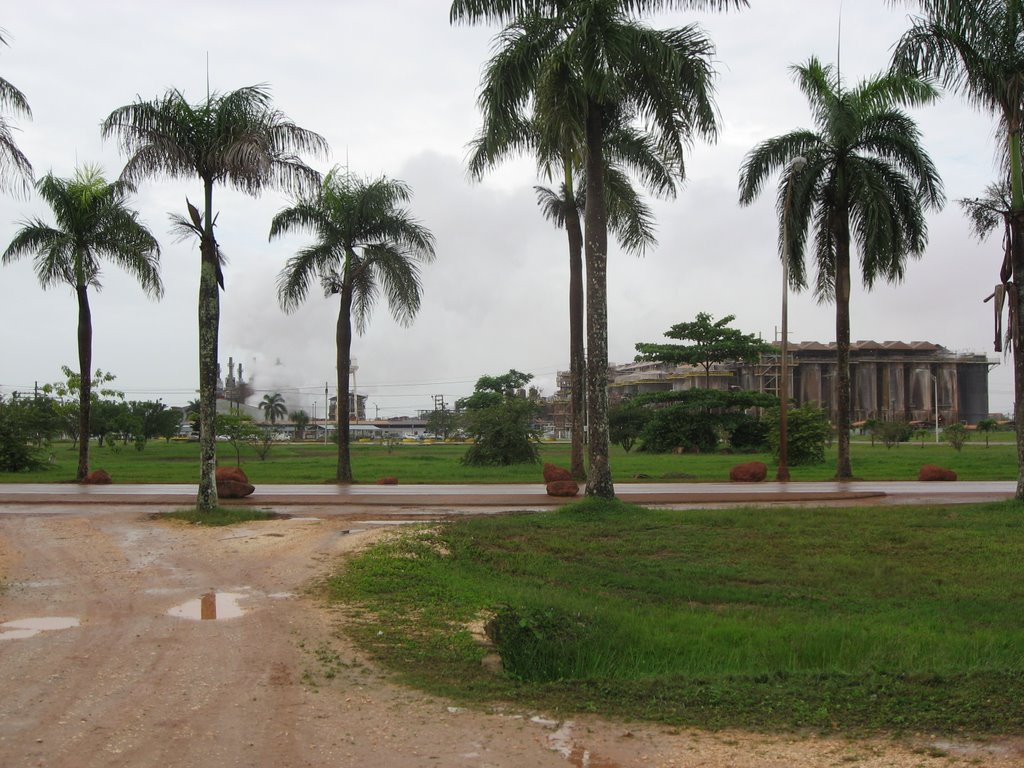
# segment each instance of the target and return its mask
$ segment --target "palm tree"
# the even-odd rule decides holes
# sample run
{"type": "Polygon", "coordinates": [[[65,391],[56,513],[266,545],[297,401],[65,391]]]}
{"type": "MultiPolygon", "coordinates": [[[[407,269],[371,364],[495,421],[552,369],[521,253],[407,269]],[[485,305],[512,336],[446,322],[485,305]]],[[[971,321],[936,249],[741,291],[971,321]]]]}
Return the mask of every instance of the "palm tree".
{"type": "Polygon", "coordinates": [[[55,224],[51,225],[38,218],[20,222],[20,228],[2,256],[3,263],[7,264],[23,256],[33,255],[36,274],[43,289],[58,284],[70,285],[75,292],[78,304],[78,350],[81,385],[79,391],[79,457],[76,479],[83,480],[89,471],[89,445],[92,371],[92,325],[88,288],[100,289],[101,259],[109,260],[134,276],[148,295],[159,299],[163,291],[159,273],[159,247],[156,240],[127,205],[128,195],[134,189],[126,182],[107,183],[98,168],[87,166],[78,170],[72,179],[60,179],[49,173],[36,184],[37,191],[53,212],[55,224]]]}
{"type": "MultiPolygon", "coordinates": [[[[583,452],[585,419],[585,374],[583,260],[583,241],[581,223],[586,202],[585,179],[573,180],[571,173],[568,180],[560,185],[557,191],[541,186],[534,187],[539,205],[545,218],[567,231],[570,267],[569,300],[570,328],[570,380],[571,448],[570,471],[575,480],[586,480],[583,452]]],[[[610,228],[625,250],[639,254],[656,243],[653,231],[653,218],[649,208],[642,200],[624,173],[615,167],[606,170],[610,228]]],[[[670,172],[666,169],[667,188],[674,194],[674,184],[670,172]]]]}
{"type": "Polygon", "coordinates": [[[275,393],[264,396],[259,406],[263,412],[265,421],[269,421],[273,425],[278,418],[284,418],[287,414],[287,408],[284,400],[280,393],[275,393]]]}
{"type": "Polygon", "coordinates": [[[295,425],[297,435],[296,436],[297,439],[302,440],[305,438],[305,430],[308,426],[310,422],[310,416],[306,411],[301,409],[296,411],[291,412],[290,417],[295,425]]]}
{"type": "MultiPolygon", "coordinates": [[[[12,128],[0,113],[0,188],[5,188],[10,175],[20,177],[22,190],[27,191],[32,179],[32,167],[25,155],[18,148],[13,137],[12,128]]],[[[21,91],[5,79],[0,78],[0,110],[9,108],[16,114],[31,118],[31,110],[25,97],[21,91]]],[[[0,31],[0,45],[7,45],[2,29],[0,31]]]]}
{"type": "Polygon", "coordinates": [[[506,25],[500,37],[504,45],[489,63],[483,79],[500,87],[482,89],[481,105],[487,122],[508,124],[510,131],[529,122],[525,113],[531,109],[543,135],[560,137],[549,146],[581,148],[588,193],[584,217],[584,247],[586,267],[588,462],[587,494],[608,498],[615,496],[608,460],[607,376],[608,362],[606,266],[608,223],[605,175],[609,134],[619,126],[639,123],[669,163],[682,169],[685,149],[695,136],[715,138],[718,124],[712,98],[712,44],[694,24],[666,31],[653,30],[636,20],[642,13],[681,8],[725,8],[746,6],[746,0],[454,0],[450,13],[452,21],[495,21],[506,25]]]}
{"type": "Polygon", "coordinates": [[[336,331],[337,367],[338,463],[336,477],[339,484],[353,481],[349,450],[348,402],[353,318],[358,332],[363,333],[374,303],[382,292],[395,319],[405,326],[411,322],[420,307],[421,288],[419,265],[434,260],[434,236],[402,207],[412,195],[404,182],[386,179],[362,180],[336,168],[328,173],[319,192],[300,197],[273,218],[270,239],[298,229],[313,233],[317,241],[291,257],[277,279],[279,302],[286,312],[294,311],[305,299],[314,277],[318,277],[326,296],[339,295],[340,303],[336,331]]]}
{"type": "Polygon", "coordinates": [[[894,284],[903,278],[908,256],[920,258],[928,240],[923,210],[942,207],[944,199],[937,170],[919,143],[920,134],[914,122],[899,106],[929,103],[937,96],[934,87],[917,77],[898,73],[883,74],[861,82],[853,89],[845,89],[837,72],[812,57],[806,64],[791,68],[809,103],[817,131],[801,129],[764,141],[749,152],[741,168],[739,191],[741,205],[753,203],[770,174],[788,168],[781,178],[777,199],[786,242],[780,242],[780,253],[788,255],[790,286],[798,290],[807,286],[804,258],[810,227],[814,225],[813,257],[816,264],[815,294],[820,301],[834,301],[836,306],[838,460],[836,480],[852,479],[850,455],[851,398],[849,358],[850,335],[851,239],[857,243],[864,286],[870,289],[879,278],[894,284]],[[807,162],[792,164],[796,158],[807,162]]]}
{"type": "Polygon", "coordinates": [[[203,211],[186,200],[189,217],[173,217],[178,232],[197,235],[200,245],[199,318],[200,474],[197,508],[206,513],[217,507],[215,422],[220,302],[218,287],[223,288],[222,255],[214,233],[213,188],[222,183],[256,196],[265,188],[279,188],[292,192],[303,192],[319,184],[319,175],[301,161],[297,153],[308,152],[318,155],[326,152],[326,141],[316,133],[298,127],[272,106],[268,89],[259,84],[223,94],[214,93],[198,104],[190,104],[181,91],[173,90],[152,101],[139,101],[114,110],[102,124],[103,137],[115,137],[129,158],[121,178],[134,182],[150,177],[199,178],[203,186],[203,211]]]}
{"type": "Polygon", "coordinates": [[[893,56],[895,65],[936,76],[944,85],[961,94],[971,103],[994,114],[998,121],[998,130],[1004,141],[1003,162],[1008,178],[1008,256],[1001,271],[1000,283],[1013,284],[1010,301],[1014,302],[1010,315],[1018,330],[1011,334],[1014,359],[1014,394],[1018,463],[1017,500],[1024,500],[1024,332],[1024,225],[1024,179],[1021,132],[1024,127],[1024,6],[1024,0],[976,0],[970,3],[929,0],[918,0],[923,15],[912,19],[911,26],[897,45],[893,56]]]}

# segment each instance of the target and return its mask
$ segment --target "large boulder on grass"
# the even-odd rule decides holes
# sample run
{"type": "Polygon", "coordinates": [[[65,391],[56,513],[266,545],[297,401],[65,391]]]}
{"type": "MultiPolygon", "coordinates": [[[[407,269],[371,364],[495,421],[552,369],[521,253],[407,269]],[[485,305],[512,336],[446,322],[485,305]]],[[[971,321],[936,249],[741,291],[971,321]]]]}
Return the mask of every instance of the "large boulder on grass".
{"type": "Polygon", "coordinates": [[[219,499],[237,499],[246,497],[252,494],[255,489],[252,484],[239,482],[232,480],[225,480],[217,483],[217,491],[219,499]]]}
{"type": "Polygon", "coordinates": [[[734,482],[760,482],[765,480],[767,476],[767,466],[764,462],[753,461],[733,466],[730,471],[730,480],[734,482]]]}
{"type": "Polygon", "coordinates": [[[573,480],[571,474],[568,470],[546,462],[543,466],[543,477],[545,483],[550,483],[558,481],[569,481],[573,480]]]}
{"type": "Polygon", "coordinates": [[[87,474],[85,478],[81,481],[83,484],[98,485],[104,485],[113,483],[111,476],[104,469],[97,469],[87,474]]]}
{"type": "Polygon", "coordinates": [[[918,481],[957,481],[957,475],[954,471],[940,467],[936,465],[926,464],[921,467],[918,476],[918,481]]]}
{"type": "Polygon", "coordinates": [[[557,480],[547,483],[546,487],[548,495],[556,497],[573,497],[579,494],[579,484],[570,479],[565,480],[557,480]]]}
{"type": "Polygon", "coordinates": [[[241,468],[237,466],[231,467],[216,467],[215,477],[217,482],[232,481],[247,484],[249,483],[247,476],[241,468]]]}

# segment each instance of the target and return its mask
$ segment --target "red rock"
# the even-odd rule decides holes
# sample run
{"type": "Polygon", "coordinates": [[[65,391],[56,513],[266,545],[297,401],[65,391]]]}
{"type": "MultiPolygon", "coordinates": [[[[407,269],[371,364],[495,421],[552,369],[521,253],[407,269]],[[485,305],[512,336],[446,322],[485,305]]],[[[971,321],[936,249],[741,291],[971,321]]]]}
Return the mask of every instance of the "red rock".
{"type": "Polygon", "coordinates": [[[376,484],[381,485],[398,485],[398,478],[394,476],[386,476],[379,478],[376,482],[376,484]]]}
{"type": "Polygon", "coordinates": [[[103,485],[110,484],[113,482],[111,477],[104,469],[97,469],[87,474],[85,478],[81,482],[84,484],[90,484],[103,485]]]}
{"type": "Polygon", "coordinates": [[[215,476],[218,483],[225,481],[232,481],[247,484],[249,483],[247,476],[241,468],[237,466],[217,467],[215,476]]]}
{"type": "Polygon", "coordinates": [[[928,464],[921,466],[918,477],[918,481],[957,481],[957,474],[953,471],[934,465],[928,464]]]}
{"type": "Polygon", "coordinates": [[[252,484],[239,482],[232,480],[217,481],[217,489],[218,497],[224,499],[232,499],[243,498],[252,494],[255,489],[252,484]]]}
{"type": "Polygon", "coordinates": [[[550,483],[558,481],[570,481],[573,479],[570,472],[565,469],[549,463],[545,463],[543,467],[543,475],[545,483],[550,483]]]}
{"type": "Polygon", "coordinates": [[[578,495],[579,491],[579,484],[572,480],[556,480],[547,483],[546,487],[548,495],[556,497],[572,497],[578,495]]]}
{"type": "Polygon", "coordinates": [[[762,462],[753,461],[736,465],[731,468],[730,473],[730,480],[736,482],[760,482],[765,480],[767,476],[767,465],[762,462]]]}

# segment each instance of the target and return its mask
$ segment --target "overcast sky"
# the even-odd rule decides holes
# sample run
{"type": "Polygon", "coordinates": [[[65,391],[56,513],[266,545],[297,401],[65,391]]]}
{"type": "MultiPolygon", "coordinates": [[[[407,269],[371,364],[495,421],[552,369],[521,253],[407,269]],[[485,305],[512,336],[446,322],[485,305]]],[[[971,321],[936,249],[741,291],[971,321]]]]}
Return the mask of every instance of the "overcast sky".
{"type": "MultiPolygon", "coordinates": [[[[402,328],[378,305],[366,334],[353,340],[357,390],[369,396],[369,414],[389,417],[429,408],[436,393],[450,402],[470,392],[477,377],[515,369],[532,373],[544,395],[555,391],[555,372],[568,366],[566,236],[541,217],[534,198],[535,168],[526,160],[509,164],[479,184],[465,176],[465,147],[481,123],[474,99],[496,28],[451,26],[445,0],[214,0],[165,3],[40,0],[7,4],[0,21],[10,45],[0,50],[0,75],[24,92],[34,113],[31,121],[7,116],[37,174],[71,175],[78,164],[97,164],[115,178],[124,162],[113,142],[101,142],[98,125],[115,107],[177,88],[198,103],[210,87],[221,92],[256,83],[269,84],[276,105],[299,125],[324,135],[333,150],[330,159],[312,164],[321,171],[346,163],[355,174],[403,179],[413,188],[412,212],[437,236],[437,261],[424,269],[423,308],[412,327],[402,328]]],[[[745,153],[764,139],[813,123],[788,67],[815,55],[828,63],[837,60],[840,0],[751,0],[752,9],[724,14],[673,13],[647,19],[661,28],[698,21],[716,43],[717,99],[723,127],[716,145],[696,144],[687,162],[688,179],[675,202],[654,202],[660,244],[640,259],[614,251],[609,256],[609,355],[612,362],[629,362],[637,341],[657,341],[668,327],[702,312],[737,315],[735,326],[773,340],[780,321],[781,287],[773,181],[756,205],[742,209],[737,202],[738,171],[745,153]]],[[[956,351],[987,353],[996,365],[990,377],[990,408],[1008,412],[1012,406],[1012,361],[992,352],[992,306],[982,302],[998,279],[1000,236],[980,245],[971,238],[956,199],[977,196],[997,175],[993,120],[949,93],[940,104],[913,112],[950,198],[945,210],[929,217],[930,247],[923,259],[910,265],[903,285],[853,290],[852,339],[931,341],[956,351]]],[[[258,393],[281,392],[290,408],[322,411],[325,381],[334,393],[337,301],[313,292],[299,311],[285,316],[276,302],[275,278],[288,257],[308,240],[298,236],[267,242],[270,218],[289,201],[277,192],[253,199],[220,187],[215,192],[219,241],[227,256],[220,336],[221,367],[233,356],[258,393]]],[[[184,213],[185,198],[202,199],[198,181],[144,181],[133,203],[161,243],[165,298],[151,303],[133,281],[109,266],[93,302],[94,366],[113,372],[128,397],[182,404],[196,397],[198,249],[169,236],[167,212],[184,213]]],[[[62,364],[77,369],[75,297],[69,288],[41,289],[28,260],[0,269],[0,394],[59,379],[62,364]]],[[[882,0],[857,0],[842,7],[841,70],[849,84],[880,71],[907,22],[907,11],[882,0]]],[[[834,308],[804,293],[789,298],[791,340],[834,341],[834,308]]],[[[48,213],[38,200],[0,196],[0,245],[7,245],[22,218],[48,213]]]]}

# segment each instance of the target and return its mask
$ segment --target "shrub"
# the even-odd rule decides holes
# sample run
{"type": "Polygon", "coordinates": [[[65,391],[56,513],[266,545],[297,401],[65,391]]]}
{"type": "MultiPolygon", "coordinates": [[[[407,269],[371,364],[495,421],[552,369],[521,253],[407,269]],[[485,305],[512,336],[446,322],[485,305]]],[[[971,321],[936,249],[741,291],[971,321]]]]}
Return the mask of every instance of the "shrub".
{"type": "Polygon", "coordinates": [[[652,452],[668,452],[680,447],[688,451],[713,452],[718,445],[718,428],[719,418],[713,414],[691,411],[685,407],[675,406],[656,410],[652,413],[642,433],[643,444],[642,450],[652,452]]]}
{"type": "Polygon", "coordinates": [[[882,421],[875,424],[872,431],[873,435],[877,435],[882,441],[887,448],[891,448],[902,442],[906,442],[910,440],[914,433],[914,427],[902,421],[882,421]]]}
{"type": "Polygon", "coordinates": [[[732,447],[739,451],[758,452],[767,449],[769,445],[769,436],[772,426],[767,422],[748,416],[744,416],[737,420],[730,433],[729,442],[732,447]]]}
{"type": "Polygon", "coordinates": [[[553,607],[520,607],[505,605],[499,607],[494,616],[485,626],[485,631],[499,652],[505,672],[519,679],[533,681],[552,681],[572,677],[577,667],[576,659],[580,653],[583,642],[591,631],[587,621],[579,613],[569,613],[553,607]]]}
{"type": "Polygon", "coordinates": [[[956,451],[960,451],[969,438],[969,434],[963,424],[956,423],[948,426],[942,431],[942,439],[948,442],[956,451]]]}
{"type": "Polygon", "coordinates": [[[620,445],[628,453],[641,435],[647,423],[649,416],[648,412],[642,408],[626,403],[609,408],[608,418],[609,422],[609,436],[611,443],[620,445]]]}
{"type": "MultiPolygon", "coordinates": [[[[808,404],[788,410],[787,425],[788,463],[793,466],[820,463],[825,462],[825,447],[832,430],[826,412],[812,404],[808,404]]],[[[778,455],[779,441],[778,409],[772,409],[772,423],[770,435],[770,446],[773,454],[778,455]]]]}

